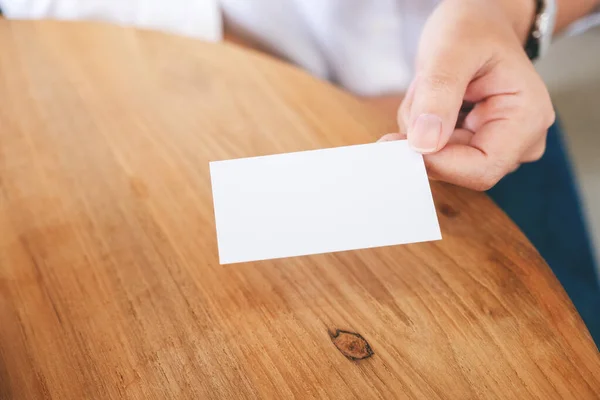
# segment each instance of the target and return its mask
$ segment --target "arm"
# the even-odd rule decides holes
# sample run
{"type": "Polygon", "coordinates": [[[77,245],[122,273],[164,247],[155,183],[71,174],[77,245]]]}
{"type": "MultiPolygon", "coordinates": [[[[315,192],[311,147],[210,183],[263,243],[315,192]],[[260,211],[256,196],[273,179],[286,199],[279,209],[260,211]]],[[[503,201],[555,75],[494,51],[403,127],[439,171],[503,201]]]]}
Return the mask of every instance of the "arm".
{"type": "Polygon", "coordinates": [[[600,6],[600,0],[558,0],[558,9],[557,26],[554,33],[559,33],[574,22],[584,17],[590,13],[596,8],[600,6]]]}
{"type": "MultiPolygon", "coordinates": [[[[506,12],[513,24],[514,30],[523,41],[527,38],[534,17],[535,9],[535,0],[496,0],[506,12]]],[[[591,13],[595,8],[600,6],[600,0],[557,0],[558,13],[555,28],[555,34],[560,33],[571,24],[591,13]]]]}

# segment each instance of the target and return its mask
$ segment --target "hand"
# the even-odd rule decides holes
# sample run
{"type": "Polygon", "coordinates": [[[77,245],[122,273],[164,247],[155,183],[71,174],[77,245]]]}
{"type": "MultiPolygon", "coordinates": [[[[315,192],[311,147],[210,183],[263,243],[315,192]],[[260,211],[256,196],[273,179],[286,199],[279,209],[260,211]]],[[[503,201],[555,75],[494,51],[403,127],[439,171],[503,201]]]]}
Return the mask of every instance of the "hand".
{"type": "MultiPolygon", "coordinates": [[[[524,52],[519,30],[500,0],[444,0],[430,17],[422,34],[417,60],[415,77],[398,112],[398,121],[401,133],[406,135],[411,146],[423,154],[430,177],[477,190],[487,190],[522,163],[538,160],[545,151],[547,130],[555,120],[554,110],[545,85],[524,52]],[[457,121],[463,102],[473,103],[474,107],[457,127],[457,121]]],[[[533,19],[533,9],[530,16],[526,14],[520,18],[533,19]]],[[[397,134],[383,140],[399,138],[397,134]]],[[[520,3],[535,3],[529,0],[520,3]]]]}

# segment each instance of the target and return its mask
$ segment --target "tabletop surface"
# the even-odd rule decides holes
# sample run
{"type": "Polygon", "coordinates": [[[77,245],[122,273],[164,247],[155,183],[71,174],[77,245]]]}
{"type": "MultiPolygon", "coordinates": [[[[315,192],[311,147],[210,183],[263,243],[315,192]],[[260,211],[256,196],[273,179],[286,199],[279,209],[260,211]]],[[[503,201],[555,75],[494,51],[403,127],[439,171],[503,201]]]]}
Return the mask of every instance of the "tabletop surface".
{"type": "Polygon", "coordinates": [[[561,399],[598,399],[600,395],[600,356],[578,314],[548,267],[516,227],[484,195],[436,183],[432,187],[444,239],[436,242],[226,266],[218,264],[208,162],[215,160],[371,142],[394,127],[356,99],[281,62],[229,44],[207,44],[184,38],[93,23],[17,22],[0,21],[0,399],[184,399],[284,398],[561,399]]]}

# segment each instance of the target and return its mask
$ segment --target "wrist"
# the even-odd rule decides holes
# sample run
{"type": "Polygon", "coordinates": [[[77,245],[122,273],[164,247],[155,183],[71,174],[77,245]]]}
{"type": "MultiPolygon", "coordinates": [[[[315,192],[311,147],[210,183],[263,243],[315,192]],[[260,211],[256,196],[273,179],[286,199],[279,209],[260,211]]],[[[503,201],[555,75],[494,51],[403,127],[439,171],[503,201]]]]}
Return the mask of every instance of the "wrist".
{"type": "Polygon", "coordinates": [[[532,25],[534,21],[536,13],[536,0],[494,0],[501,9],[503,10],[510,22],[514,32],[522,43],[525,43],[530,33],[532,25]]]}

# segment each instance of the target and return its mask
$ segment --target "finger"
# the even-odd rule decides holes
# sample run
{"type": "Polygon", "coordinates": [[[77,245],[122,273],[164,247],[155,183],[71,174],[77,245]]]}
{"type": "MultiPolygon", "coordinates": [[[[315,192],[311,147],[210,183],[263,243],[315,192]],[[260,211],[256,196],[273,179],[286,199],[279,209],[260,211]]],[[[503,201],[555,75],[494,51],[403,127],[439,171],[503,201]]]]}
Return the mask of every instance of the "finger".
{"type": "Polygon", "coordinates": [[[451,144],[468,145],[469,145],[472,139],[474,134],[470,131],[466,129],[456,129],[452,134],[448,141],[447,145],[451,144]]]}
{"type": "Polygon", "coordinates": [[[509,53],[501,60],[491,60],[486,64],[485,69],[477,78],[471,81],[465,95],[465,100],[474,103],[480,102],[492,95],[514,95],[521,94],[523,87],[526,87],[533,82],[539,81],[538,74],[534,66],[527,58],[524,52],[509,53]]]}
{"type": "Polygon", "coordinates": [[[425,161],[430,174],[440,180],[479,191],[487,190],[492,187],[505,175],[518,166],[520,157],[523,152],[520,148],[521,144],[520,140],[507,140],[506,132],[515,132],[510,123],[503,120],[492,122],[482,127],[480,131],[471,138],[469,145],[459,144],[450,144],[439,152],[425,156],[425,161]]]}
{"type": "Polygon", "coordinates": [[[523,163],[528,163],[537,161],[541,159],[546,151],[547,136],[545,133],[541,135],[541,139],[537,142],[526,152],[525,152],[520,161],[523,163]]]}
{"type": "Polygon", "coordinates": [[[444,37],[437,36],[433,37],[424,37],[419,55],[420,62],[417,67],[414,92],[408,118],[408,141],[414,149],[425,154],[438,151],[445,146],[454,130],[468,85],[476,76],[484,64],[476,53],[456,45],[451,46],[444,37]]]}
{"type": "MultiPolygon", "coordinates": [[[[469,131],[465,129],[456,129],[451,136],[448,142],[450,144],[460,144],[465,145],[469,144],[473,136],[473,132],[469,131]]],[[[405,134],[399,133],[390,133],[381,137],[377,142],[383,142],[399,140],[404,140],[407,138],[405,134]]]]}
{"type": "MultiPolygon", "coordinates": [[[[473,132],[479,131],[484,125],[493,121],[506,119],[508,115],[513,116],[517,116],[520,109],[523,109],[522,99],[521,101],[518,96],[508,95],[494,95],[478,103],[474,107],[465,118],[463,123],[463,127],[473,132]]],[[[524,122],[529,120],[532,118],[524,118],[524,122]]]]}
{"type": "Polygon", "coordinates": [[[538,132],[554,123],[554,112],[551,99],[546,86],[529,62],[516,65],[508,62],[503,64],[503,68],[496,68],[492,67],[488,74],[473,81],[469,85],[465,98],[476,103],[475,107],[466,117],[462,127],[476,132],[485,124],[494,120],[505,118],[509,115],[520,120],[520,128],[524,131],[538,132]]]}
{"type": "Polygon", "coordinates": [[[406,139],[406,135],[405,135],[398,133],[389,133],[380,138],[377,142],[384,142],[391,141],[402,140],[406,139]]]}

